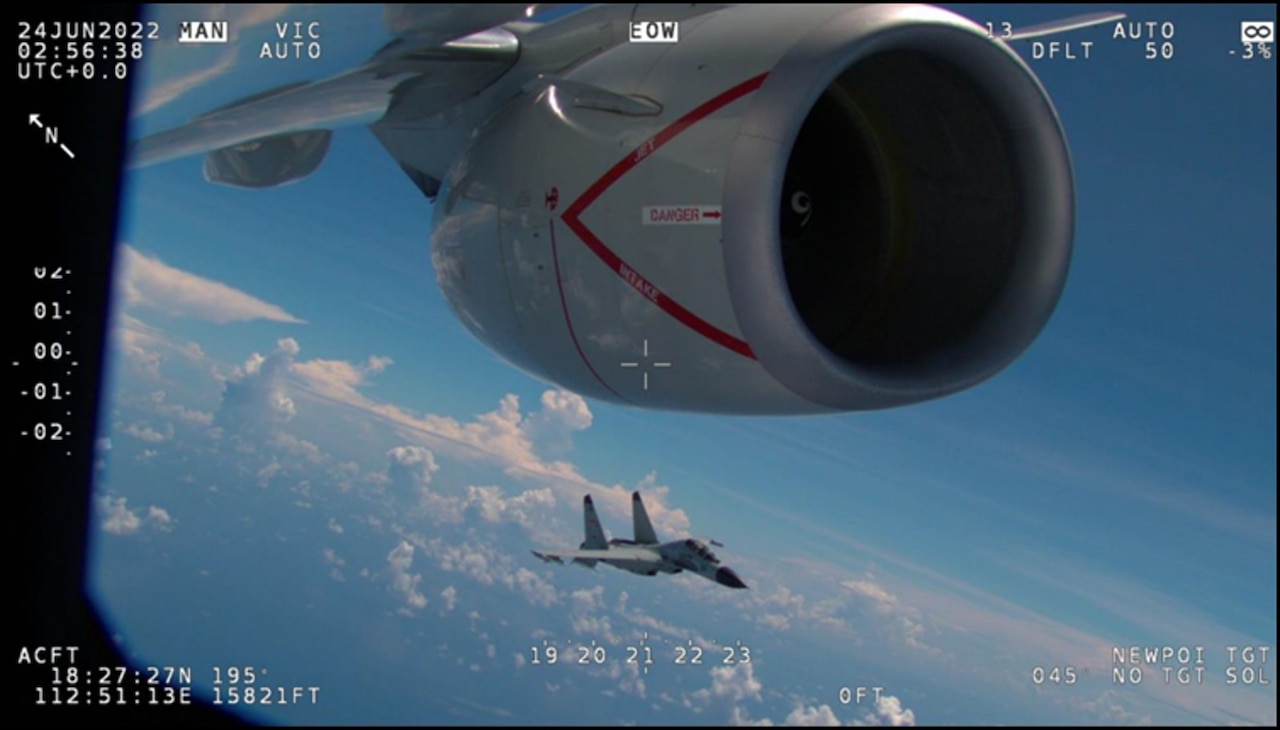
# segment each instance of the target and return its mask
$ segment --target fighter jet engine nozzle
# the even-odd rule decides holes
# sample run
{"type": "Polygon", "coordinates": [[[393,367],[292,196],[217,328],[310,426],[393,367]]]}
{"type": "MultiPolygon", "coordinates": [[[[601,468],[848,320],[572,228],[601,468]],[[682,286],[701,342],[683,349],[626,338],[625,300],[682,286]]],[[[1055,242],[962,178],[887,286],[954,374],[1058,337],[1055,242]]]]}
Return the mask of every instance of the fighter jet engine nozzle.
{"type": "MultiPolygon", "coordinates": [[[[1008,366],[1034,341],[1054,311],[1066,281],[1073,235],[1074,199],[1070,157],[1055,109],[1036,77],[1014,52],[971,21],[930,5],[732,5],[682,22],[679,44],[623,43],[535,86],[487,122],[441,184],[431,249],[442,290],[465,325],[483,342],[529,373],[591,397],[648,408],[721,413],[813,413],[887,408],[936,398],[972,387],[1008,366]]],[[[659,15],[677,6],[636,6],[659,15]]]]}

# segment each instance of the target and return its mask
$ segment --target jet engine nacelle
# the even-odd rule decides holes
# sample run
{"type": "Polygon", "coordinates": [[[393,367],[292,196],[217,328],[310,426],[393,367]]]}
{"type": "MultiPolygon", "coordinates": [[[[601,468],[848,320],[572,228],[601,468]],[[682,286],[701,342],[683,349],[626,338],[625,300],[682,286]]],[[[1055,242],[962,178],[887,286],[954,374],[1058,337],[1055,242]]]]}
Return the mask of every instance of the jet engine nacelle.
{"type": "Polygon", "coordinates": [[[724,413],[794,413],[887,408],[955,393],[991,377],[1019,356],[1045,326],[1065,285],[1073,233],[1073,187],[1068,150],[1055,110],[1037,79],[1016,54],[970,21],[938,8],[919,6],[735,6],[681,22],[678,44],[625,43],[529,90],[487,123],[445,179],[434,214],[433,259],[444,293],[471,332],[521,369],[583,394],[642,407],[724,413]]]}

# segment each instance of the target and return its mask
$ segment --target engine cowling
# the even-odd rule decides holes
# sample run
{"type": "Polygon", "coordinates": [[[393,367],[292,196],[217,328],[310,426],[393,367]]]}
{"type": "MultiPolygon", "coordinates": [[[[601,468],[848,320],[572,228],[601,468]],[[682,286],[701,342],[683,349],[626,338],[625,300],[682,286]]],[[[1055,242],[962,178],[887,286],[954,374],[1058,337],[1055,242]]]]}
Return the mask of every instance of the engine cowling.
{"type": "Polygon", "coordinates": [[[731,7],[681,23],[679,44],[622,44],[509,104],[485,126],[444,180],[434,215],[433,258],[442,289],[469,330],[508,360],[537,376],[589,396],[651,408],[727,413],[795,413],[884,408],[935,398],[971,387],[1003,369],[1026,349],[1047,323],[1064,287],[1073,235],[1074,202],[1069,154],[1053,105],[1034,75],[1014,53],[965,18],[928,6],[772,6],[731,7]]]}

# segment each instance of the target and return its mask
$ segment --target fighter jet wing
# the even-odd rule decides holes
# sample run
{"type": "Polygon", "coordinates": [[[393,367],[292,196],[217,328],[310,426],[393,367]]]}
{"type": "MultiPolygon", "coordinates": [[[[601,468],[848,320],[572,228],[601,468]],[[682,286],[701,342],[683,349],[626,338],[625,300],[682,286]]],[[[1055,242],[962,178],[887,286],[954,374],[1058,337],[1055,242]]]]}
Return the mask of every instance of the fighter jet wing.
{"type": "Polygon", "coordinates": [[[534,555],[547,562],[561,562],[575,559],[600,561],[604,562],[625,561],[629,563],[641,562],[662,563],[661,559],[653,550],[645,550],[626,547],[617,547],[606,550],[572,550],[550,551],[531,551],[534,555]]]}

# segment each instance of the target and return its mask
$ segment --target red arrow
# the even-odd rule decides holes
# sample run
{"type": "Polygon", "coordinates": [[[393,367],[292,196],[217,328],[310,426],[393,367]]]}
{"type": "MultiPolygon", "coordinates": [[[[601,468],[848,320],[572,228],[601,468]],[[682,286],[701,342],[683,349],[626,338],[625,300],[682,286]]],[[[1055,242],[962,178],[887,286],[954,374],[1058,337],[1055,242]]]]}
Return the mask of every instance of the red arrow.
{"type": "Polygon", "coordinates": [[[721,218],[721,211],[705,211],[701,214],[707,218],[717,219],[721,218]]]}

